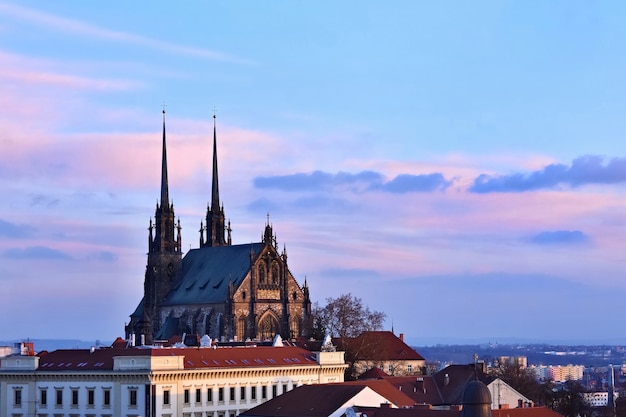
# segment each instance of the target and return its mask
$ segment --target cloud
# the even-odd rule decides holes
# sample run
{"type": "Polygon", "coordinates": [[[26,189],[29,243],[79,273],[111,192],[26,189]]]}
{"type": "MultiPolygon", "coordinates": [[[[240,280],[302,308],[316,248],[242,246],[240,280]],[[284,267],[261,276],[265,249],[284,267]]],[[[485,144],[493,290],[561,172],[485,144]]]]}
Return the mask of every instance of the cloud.
{"type": "Polygon", "coordinates": [[[289,175],[257,177],[252,181],[256,188],[277,189],[288,192],[299,191],[320,191],[343,187],[347,187],[354,192],[359,192],[377,190],[393,193],[428,192],[444,190],[451,185],[451,181],[446,180],[442,174],[438,173],[414,175],[410,174],[401,174],[386,183],[382,174],[374,171],[362,171],[356,174],[341,172],[334,174],[321,171],[315,171],[311,173],[298,173],[289,175]]]}
{"type": "Polygon", "coordinates": [[[440,190],[444,190],[452,184],[452,182],[445,179],[445,177],[440,173],[433,173],[429,174],[416,175],[406,174],[400,174],[390,181],[384,184],[381,188],[384,191],[395,193],[426,192],[431,192],[440,190]]]}
{"type": "MultiPolygon", "coordinates": [[[[45,85],[73,89],[100,91],[109,92],[113,90],[118,91],[122,91],[133,90],[141,86],[141,82],[115,79],[108,79],[61,74],[42,70],[25,70],[22,68],[7,68],[5,65],[0,71],[0,78],[1,78],[12,84],[27,84],[33,86],[41,86],[45,85]]],[[[6,54],[0,54],[0,62],[6,63],[10,56],[6,54]]]]}
{"type": "Polygon", "coordinates": [[[564,244],[568,245],[573,244],[583,244],[589,242],[589,237],[581,231],[557,230],[559,231],[544,231],[533,236],[530,240],[533,243],[541,245],[555,245],[564,244]]]}
{"type": "Polygon", "coordinates": [[[102,251],[94,253],[89,257],[97,261],[99,261],[107,263],[112,263],[117,261],[118,260],[118,256],[114,253],[109,251],[102,251]]]}
{"type": "Polygon", "coordinates": [[[64,18],[23,7],[4,3],[0,3],[0,11],[18,18],[58,30],[69,33],[123,43],[152,48],[161,52],[166,51],[172,53],[220,61],[250,64],[251,62],[222,53],[206,49],[177,44],[170,42],[158,40],[123,32],[111,30],[71,19],[64,18]]]}
{"type": "Polygon", "coordinates": [[[58,250],[43,246],[30,246],[32,247],[20,248],[11,248],[7,249],[2,252],[2,257],[15,259],[38,260],[46,259],[47,260],[68,260],[72,258],[67,254],[58,250]]]}
{"type": "Polygon", "coordinates": [[[574,187],[589,184],[612,184],[626,182],[626,158],[613,158],[604,165],[604,158],[600,156],[586,155],[573,160],[571,166],[560,164],[551,164],[539,170],[526,175],[521,173],[499,176],[492,176],[483,174],[476,178],[469,191],[475,193],[508,192],[522,192],[543,189],[555,188],[559,185],[569,185],[574,187]]]}
{"type": "Polygon", "coordinates": [[[0,237],[13,238],[26,238],[32,236],[33,228],[30,226],[24,225],[20,225],[2,220],[0,218],[0,237]]]}

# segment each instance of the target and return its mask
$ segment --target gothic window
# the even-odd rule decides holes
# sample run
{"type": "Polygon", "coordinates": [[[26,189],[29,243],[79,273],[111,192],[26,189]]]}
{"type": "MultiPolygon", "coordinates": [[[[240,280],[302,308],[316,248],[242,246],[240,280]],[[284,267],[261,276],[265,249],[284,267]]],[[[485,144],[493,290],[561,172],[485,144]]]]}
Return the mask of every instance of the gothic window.
{"type": "Polygon", "coordinates": [[[264,284],[265,282],[265,265],[262,263],[261,263],[258,268],[259,283],[264,284]]]}
{"type": "Polygon", "coordinates": [[[272,267],[272,284],[278,284],[279,280],[279,274],[278,267],[275,263],[272,267]]]}
{"type": "Polygon", "coordinates": [[[291,323],[290,328],[291,326],[291,335],[292,337],[296,337],[300,335],[300,320],[301,322],[300,316],[297,315],[293,315],[291,319],[291,323]]]}
{"type": "Polygon", "coordinates": [[[278,321],[276,317],[272,314],[268,312],[262,318],[259,323],[259,333],[258,337],[262,340],[272,339],[276,334],[280,333],[280,329],[278,321]]]}
{"type": "Polygon", "coordinates": [[[215,316],[213,311],[205,317],[205,326],[204,333],[208,335],[212,338],[216,337],[216,331],[214,324],[215,316]]]}
{"type": "Polygon", "coordinates": [[[237,340],[241,341],[245,340],[246,334],[246,317],[244,316],[240,316],[237,322],[237,327],[236,334],[237,340]]]}

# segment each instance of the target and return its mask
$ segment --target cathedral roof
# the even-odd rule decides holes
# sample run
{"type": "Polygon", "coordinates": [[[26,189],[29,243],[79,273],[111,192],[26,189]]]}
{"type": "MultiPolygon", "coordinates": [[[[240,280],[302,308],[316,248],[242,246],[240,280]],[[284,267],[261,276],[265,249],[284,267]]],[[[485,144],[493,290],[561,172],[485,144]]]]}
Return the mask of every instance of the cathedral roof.
{"type": "Polygon", "coordinates": [[[236,289],[241,283],[251,268],[252,254],[255,259],[265,245],[263,242],[246,244],[226,246],[206,247],[190,250],[182,260],[182,272],[180,281],[170,291],[162,305],[180,305],[218,303],[224,302],[228,297],[228,290],[230,281],[236,289]]]}

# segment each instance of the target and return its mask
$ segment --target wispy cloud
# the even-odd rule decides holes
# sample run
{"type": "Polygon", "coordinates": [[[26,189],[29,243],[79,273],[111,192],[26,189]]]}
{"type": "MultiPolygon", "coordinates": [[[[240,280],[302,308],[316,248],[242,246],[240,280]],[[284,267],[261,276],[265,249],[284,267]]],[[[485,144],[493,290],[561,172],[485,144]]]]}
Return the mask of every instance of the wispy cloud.
{"type": "Polygon", "coordinates": [[[378,190],[393,193],[429,192],[445,190],[452,182],[446,179],[441,173],[421,174],[417,175],[411,174],[401,174],[386,182],[384,175],[374,171],[362,171],[356,174],[343,172],[331,173],[320,171],[315,171],[311,173],[301,173],[279,176],[268,176],[256,177],[253,182],[255,187],[276,189],[289,192],[300,191],[321,191],[347,187],[350,191],[359,192],[378,190]]]}
{"type": "Polygon", "coordinates": [[[2,257],[6,258],[32,260],[40,260],[44,259],[49,260],[68,260],[72,258],[69,255],[61,251],[49,247],[41,246],[30,246],[32,247],[20,248],[13,248],[5,249],[2,253],[2,257]]]}
{"type": "Polygon", "coordinates": [[[576,245],[588,243],[590,239],[585,233],[577,230],[560,230],[556,231],[547,231],[541,232],[531,237],[530,241],[535,244],[544,245],[576,245]]]}
{"type": "Polygon", "coordinates": [[[562,164],[549,164],[542,169],[528,174],[517,173],[509,175],[493,176],[485,174],[480,175],[469,189],[470,192],[479,193],[506,192],[521,192],[554,188],[560,185],[579,186],[587,184],[613,184],[626,182],[626,158],[613,158],[604,165],[604,158],[600,156],[587,155],[575,159],[570,166],[562,164]]]}
{"type": "Polygon", "coordinates": [[[13,239],[16,238],[24,238],[32,236],[33,232],[33,227],[26,225],[20,225],[13,223],[0,219],[0,237],[4,237],[13,239]]]}
{"type": "Polygon", "coordinates": [[[125,32],[111,30],[83,22],[61,17],[12,4],[6,3],[0,3],[0,12],[25,20],[61,31],[74,34],[79,35],[127,44],[131,44],[182,55],[193,56],[200,58],[227,62],[231,62],[243,64],[252,64],[249,61],[216,51],[159,40],[149,38],[125,32]]]}

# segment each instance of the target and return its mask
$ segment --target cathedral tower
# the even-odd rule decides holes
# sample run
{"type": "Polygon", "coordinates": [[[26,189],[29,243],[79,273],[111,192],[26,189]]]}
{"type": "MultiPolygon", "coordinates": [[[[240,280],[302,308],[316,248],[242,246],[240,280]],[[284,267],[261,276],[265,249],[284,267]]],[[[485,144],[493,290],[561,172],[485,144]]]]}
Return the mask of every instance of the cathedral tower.
{"type": "Polygon", "coordinates": [[[200,235],[200,247],[205,247],[226,246],[231,244],[230,229],[230,224],[228,228],[228,240],[226,240],[225,235],[226,226],[223,206],[220,205],[217,157],[216,130],[216,117],[214,113],[213,117],[214,121],[213,154],[212,181],[211,202],[207,207],[206,224],[206,228],[204,228],[201,222],[200,235]],[[204,236],[204,230],[206,230],[206,240],[204,236]]]}
{"type": "Polygon", "coordinates": [[[138,328],[132,329],[134,333],[144,335],[147,343],[151,343],[152,333],[161,326],[161,321],[158,315],[158,307],[167,295],[180,274],[181,258],[181,231],[180,220],[176,222],[173,204],[169,200],[166,141],[165,116],[165,110],[163,110],[163,127],[160,201],[156,205],[154,225],[150,219],[149,229],[148,256],[144,285],[144,309],[143,316],[139,323],[138,328]]]}

